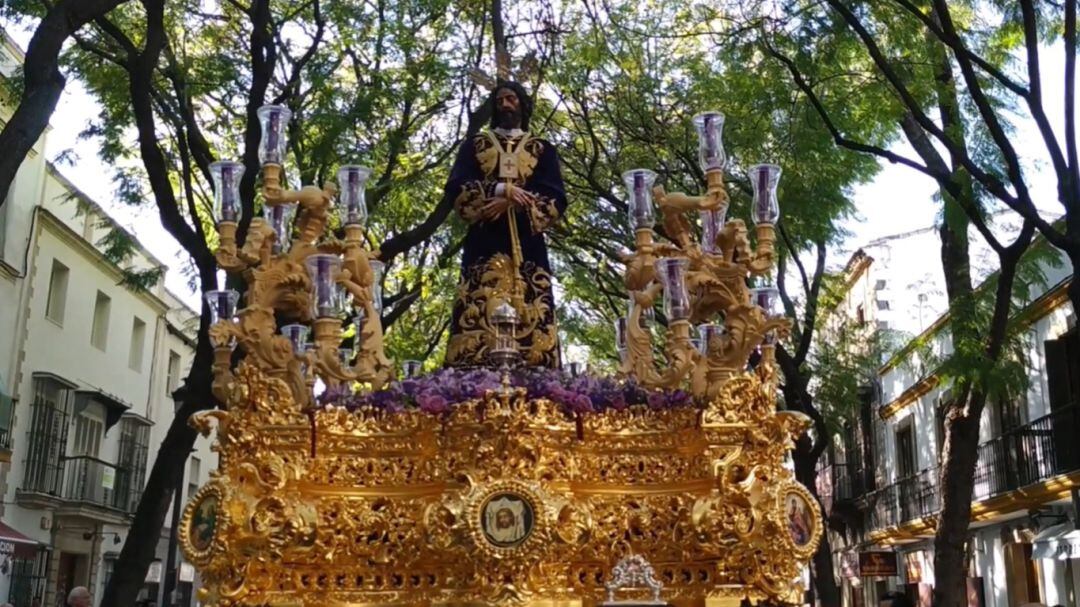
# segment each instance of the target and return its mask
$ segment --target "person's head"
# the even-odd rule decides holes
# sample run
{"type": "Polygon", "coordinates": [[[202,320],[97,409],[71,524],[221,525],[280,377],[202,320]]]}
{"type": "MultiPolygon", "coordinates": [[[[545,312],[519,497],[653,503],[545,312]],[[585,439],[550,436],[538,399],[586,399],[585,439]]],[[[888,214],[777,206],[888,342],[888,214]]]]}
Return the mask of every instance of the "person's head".
{"type": "Polygon", "coordinates": [[[37,596],[36,596],[32,599],[31,603],[31,607],[41,607],[42,603],[42,601],[41,597],[37,596]]]}
{"type": "Polygon", "coordinates": [[[492,110],[491,127],[496,128],[503,128],[510,129],[515,128],[528,129],[532,111],[532,99],[521,84],[510,81],[500,81],[491,96],[492,110]]]}
{"type": "Polygon", "coordinates": [[[514,514],[507,508],[502,508],[496,512],[496,528],[501,529],[510,528],[514,526],[515,518],[514,514]]]}
{"type": "Polygon", "coordinates": [[[82,586],[77,586],[68,593],[67,604],[71,607],[91,607],[91,596],[87,588],[82,586]]]}
{"type": "Polygon", "coordinates": [[[883,595],[879,603],[879,607],[915,607],[906,594],[896,591],[891,591],[883,595]]]}

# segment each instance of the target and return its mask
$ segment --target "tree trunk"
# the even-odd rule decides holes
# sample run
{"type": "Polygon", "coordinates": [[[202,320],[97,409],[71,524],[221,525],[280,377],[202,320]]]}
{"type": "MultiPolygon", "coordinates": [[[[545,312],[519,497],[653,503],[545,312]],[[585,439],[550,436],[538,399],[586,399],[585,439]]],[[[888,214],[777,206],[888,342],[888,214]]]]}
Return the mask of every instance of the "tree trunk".
{"type": "MultiPolygon", "coordinates": [[[[164,521],[172,503],[173,493],[181,484],[187,462],[197,436],[197,432],[186,423],[192,414],[212,407],[215,401],[209,392],[211,380],[211,356],[197,352],[192,368],[177,396],[183,401],[171,423],[154,462],[132,523],[114,569],[114,573],[105,589],[99,604],[117,607],[133,607],[144,582],[149,565],[154,559],[164,521]]],[[[208,344],[202,350],[209,351],[208,340],[200,340],[200,344],[208,344]]]]}
{"type": "Polygon", "coordinates": [[[20,165],[46,128],[66,82],[59,68],[59,55],[66,40],[81,27],[94,18],[107,13],[127,0],[62,0],[49,9],[35,31],[28,46],[24,64],[24,77],[22,97],[10,120],[0,132],[0,168],[0,206],[6,200],[8,191],[20,165]]]}
{"type": "Polygon", "coordinates": [[[967,565],[966,560],[968,535],[974,479],[974,470],[978,453],[979,425],[984,399],[981,394],[974,393],[967,396],[967,402],[961,407],[954,407],[951,415],[945,421],[945,444],[943,456],[944,463],[939,477],[942,503],[938,529],[935,539],[934,571],[936,584],[933,593],[933,607],[967,607],[966,591],[967,565]]]}
{"type": "MultiPolygon", "coordinates": [[[[812,561],[812,582],[818,605],[837,606],[841,603],[840,589],[836,579],[829,535],[825,529],[822,534],[820,543],[812,561]]],[[[821,453],[814,449],[809,437],[805,434],[797,441],[793,457],[796,479],[808,489],[822,505],[817,489],[817,464],[821,453]]]]}

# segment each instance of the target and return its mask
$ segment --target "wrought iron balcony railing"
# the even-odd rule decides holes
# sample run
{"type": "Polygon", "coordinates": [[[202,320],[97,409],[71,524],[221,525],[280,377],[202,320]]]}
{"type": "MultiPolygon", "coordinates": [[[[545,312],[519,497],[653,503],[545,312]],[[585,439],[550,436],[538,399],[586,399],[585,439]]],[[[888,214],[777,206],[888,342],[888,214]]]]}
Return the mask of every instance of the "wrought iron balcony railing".
{"type": "Polygon", "coordinates": [[[1035,483],[1057,475],[1080,469],[1080,406],[1072,405],[1060,409],[1022,426],[1007,431],[980,446],[975,469],[973,499],[982,500],[1035,483]]]}
{"type": "MultiPolygon", "coordinates": [[[[985,500],[1080,468],[1080,406],[1071,405],[1019,427],[1010,430],[980,445],[974,473],[973,501],[985,500]]],[[[877,529],[897,525],[936,513],[940,509],[939,468],[933,467],[903,478],[892,484],[869,494],[871,529],[877,529]]]]}
{"type": "Polygon", "coordinates": [[[126,511],[130,508],[127,492],[116,489],[130,486],[126,477],[129,471],[114,464],[89,456],[63,457],[63,464],[65,469],[64,482],[61,497],[67,500],[76,501],[126,511]]]}

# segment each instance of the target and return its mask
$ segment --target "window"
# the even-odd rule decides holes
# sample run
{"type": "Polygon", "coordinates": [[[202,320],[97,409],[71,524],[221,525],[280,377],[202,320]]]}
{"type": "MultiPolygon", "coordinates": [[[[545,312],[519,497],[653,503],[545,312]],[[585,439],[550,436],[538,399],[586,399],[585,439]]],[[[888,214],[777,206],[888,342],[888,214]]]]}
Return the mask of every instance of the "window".
{"type": "Polygon", "coordinates": [[[75,417],[74,432],[74,440],[70,454],[74,457],[86,456],[91,457],[98,457],[104,426],[103,420],[95,416],[88,415],[85,411],[75,417]]]}
{"type": "Polygon", "coordinates": [[[169,350],[166,384],[167,395],[171,396],[178,387],[181,361],[179,353],[169,350]]]}
{"type": "Polygon", "coordinates": [[[912,423],[909,421],[899,428],[896,433],[896,442],[898,473],[898,478],[903,478],[911,476],[916,473],[916,459],[915,440],[912,423]]]}
{"type": "Polygon", "coordinates": [[[201,465],[201,461],[198,457],[192,456],[190,461],[189,470],[189,474],[186,499],[190,500],[194,494],[198,491],[200,485],[201,465]]]}
{"type": "Polygon", "coordinates": [[[103,293],[98,291],[96,296],[91,334],[91,344],[95,347],[103,351],[107,349],[107,343],[109,320],[111,305],[111,299],[103,293]]]}
{"type": "Polygon", "coordinates": [[[28,434],[28,445],[25,471],[22,488],[27,491],[59,495],[63,474],[63,466],[61,461],[66,445],[73,394],[69,387],[53,376],[34,376],[34,400],[32,404],[31,428],[28,434]]]}
{"type": "Polygon", "coordinates": [[[130,512],[134,512],[141,497],[145,483],[150,429],[150,423],[138,417],[126,417],[122,420],[116,484],[115,507],[130,512]]]}
{"type": "Polygon", "coordinates": [[[890,310],[890,305],[888,300],[877,300],[877,310],[890,310]]]}
{"type": "Polygon", "coordinates": [[[882,279],[878,279],[875,284],[875,291],[880,291],[885,289],[887,284],[886,280],[882,279]]]}
{"type": "Polygon", "coordinates": [[[133,322],[129,355],[129,368],[135,371],[142,371],[143,354],[146,330],[146,324],[140,319],[136,317],[133,322]]]}
{"type": "Polygon", "coordinates": [[[63,323],[69,274],[69,269],[54,258],[51,271],[48,295],[46,306],[46,318],[61,324],[63,323]]]}
{"type": "Polygon", "coordinates": [[[865,313],[863,305],[859,304],[857,308],[856,313],[856,320],[858,325],[861,326],[865,325],[866,321],[865,313]]]}

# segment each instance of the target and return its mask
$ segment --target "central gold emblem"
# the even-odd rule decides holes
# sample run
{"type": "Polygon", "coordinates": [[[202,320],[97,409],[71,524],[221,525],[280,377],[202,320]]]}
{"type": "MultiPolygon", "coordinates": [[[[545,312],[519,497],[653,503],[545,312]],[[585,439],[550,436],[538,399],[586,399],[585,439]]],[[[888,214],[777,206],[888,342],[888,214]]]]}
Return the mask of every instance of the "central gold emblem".
{"type": "Polygon", "coordinates": [[[527,498],[511,492],[497,494],[488,499],[481,508],[481,519],[480,524],[484,537],[493,545],[499,547],[515,547],[527,539],[532,532],[535,520],[535,514],[532,507],[527,498]]]}

